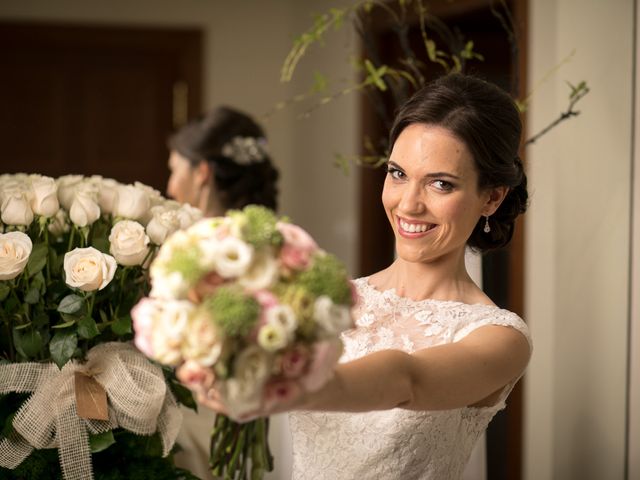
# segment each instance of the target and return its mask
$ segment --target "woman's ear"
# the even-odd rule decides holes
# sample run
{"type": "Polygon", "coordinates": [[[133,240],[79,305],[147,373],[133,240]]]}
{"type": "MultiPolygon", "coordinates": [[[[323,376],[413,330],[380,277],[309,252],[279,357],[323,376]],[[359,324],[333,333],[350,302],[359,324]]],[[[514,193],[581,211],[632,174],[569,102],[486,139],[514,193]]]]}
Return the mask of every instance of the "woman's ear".
{"type": "Polygon", "coordinates": [[[482,211],[482,216],[490,216],[494,214],[501,204],[509,192],[510,188],[506,186],[499,186],[488,189],[488,197],[482,211]]]}
{"type": "Polygon", "coordinates": [[[208,162],[204,161],[200,161],[194,169],[194,179],[197,187],[201,187],[205,185],[209,184],[213,175],[213,168],[208,162]]]}

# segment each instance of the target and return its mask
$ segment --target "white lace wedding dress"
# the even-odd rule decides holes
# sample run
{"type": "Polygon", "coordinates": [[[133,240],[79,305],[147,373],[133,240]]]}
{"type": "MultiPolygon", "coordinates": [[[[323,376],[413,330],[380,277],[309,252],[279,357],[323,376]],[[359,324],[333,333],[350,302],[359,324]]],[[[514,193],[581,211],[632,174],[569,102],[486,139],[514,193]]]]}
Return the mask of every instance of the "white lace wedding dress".
{"type": "MultiPolygon", "coordinates": [[[[460,478],[475,443],[497,411],[502,409],[516,379],[504,389],[497,403],[492,407],[474,408],[470,407],[443,411],[413,411],[401,409],[354,414],[350,413],[297,412],[290,414],[289,418],[293,441],[293,480],[345,479],[452,480],[460,478]]],[[[357,328],[343,334],[345,349],[341,362],[352,360],[378,350],[397,349],[410,353],[423,348],[458,341],[477,328],[487,325],[502,325],[517,329],[531,342],[527,326],[516,314],[494,306],[465,304],[458,302],[430,300],[414,301],[397,295],[394,290],[379,291],[369,284],[367,277],[355,280],[360,300],[356,313],[357,328]]]]}

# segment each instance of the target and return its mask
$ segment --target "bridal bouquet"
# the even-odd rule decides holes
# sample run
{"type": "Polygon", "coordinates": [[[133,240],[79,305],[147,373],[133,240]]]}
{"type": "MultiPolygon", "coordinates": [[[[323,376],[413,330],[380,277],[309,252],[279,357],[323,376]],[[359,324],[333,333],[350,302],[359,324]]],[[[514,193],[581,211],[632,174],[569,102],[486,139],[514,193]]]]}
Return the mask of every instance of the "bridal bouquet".
{"type": "Polygon", "coordinates": [[[206,392],[213,388],[228,408],[230,416],[218,415],[212,433],[210,465],[214,474],[230,478],[245,478],[249,470],[253,479],[262,478],[263,473],[273,468],[267,442],[268,418],[239,424],[234,421],[270,403],[285,399],[298,387],[312,392],[320,388],[330,377],[342,351],[340,333],[353,326],[351,311],[353,303],[352,287],[343,265],[333,256],[323,251],[302,228],[278,217],[265,207],[249,206],[240,211],[230,211],[226,217],[201,220],[185,231],[176,232],[163,244],[150,268],[152,285],[150,295],[139,302],[132,312],[136,346],[150,357],[164,364],[179,367],[181,380],[194,390],[206,392]]]}
{"type": "Polygon", "coordinates": [[[168,457],[182,419],[173,395],[188,402],[191,394],[175,380],[170,369],[163,369],[136,350],[131,341],[133,337],[130,310],[149,290],[148,265],[168,235],[202,218],[199,210],[164,199],[158,192],[143,184],[126,185],[98,176],[69,175],[55,179],[39,175],[0,174],[0,421],[0,478],[76,479],[99,478],[186,478],[187,473],[177,471],[168,457]]]}

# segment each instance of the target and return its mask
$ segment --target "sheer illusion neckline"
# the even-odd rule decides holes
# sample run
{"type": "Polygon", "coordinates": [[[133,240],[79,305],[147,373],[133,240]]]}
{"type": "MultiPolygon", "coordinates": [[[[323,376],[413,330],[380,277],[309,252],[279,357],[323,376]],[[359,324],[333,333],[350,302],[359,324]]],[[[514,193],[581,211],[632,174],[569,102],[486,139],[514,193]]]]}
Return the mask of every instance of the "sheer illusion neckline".
{"type": "Polygon", "coordinates": [[[424,305],[440,305],[453,307],[458,306],[461,308],[481,308],[483,307],[488,309],[505,310],[495,305],[479,303],[466,303],[461,301],[451,300],[444,300],[429,298],[419,300],[415,300],[398,294],[394,287],[385,290],[381,290],[374,286],[370,281],[370,275],[356,280],[366,290],[370,293],[373,293],[386,298],[392,299],[397,302],[407,305],[417,306],[424,305]]]}

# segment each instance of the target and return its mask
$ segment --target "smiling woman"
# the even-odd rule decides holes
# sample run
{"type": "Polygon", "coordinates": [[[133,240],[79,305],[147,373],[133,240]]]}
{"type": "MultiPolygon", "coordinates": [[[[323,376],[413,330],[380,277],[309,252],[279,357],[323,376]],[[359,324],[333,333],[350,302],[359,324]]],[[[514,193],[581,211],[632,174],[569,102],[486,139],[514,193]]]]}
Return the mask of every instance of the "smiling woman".
{"type": "MultiPolygon", "coordinates": [[[[346,349],[331,381],[313,394],[296,384],[289,390],[299,392],[279,402],[264,404],[249,417],[295,410],[289,417],[294,440],[294,479],[319,478],[460,479],[475,442],[504,403],[529,362],[531,342],[526,324],[514,313],[498,308],[468,275],[463,257],[467,245],[482,251],[509,243],[516,218],[526,207],[526,178],[518,157],[521,127],[518,111],[508,94],[481,79],[456,74],[443,77],[416,93],[400,111],[391,133],[392,148],[382,200],[396,238],[397,258],[388,268],[354,282],[360,300],[356,309],[356,328],[342,334],[346,349]]],[[[218,411],[228,413],[228,406],[216,400],[216,385],[206,394],[200,392],[200,402],[218,411]]]]}

